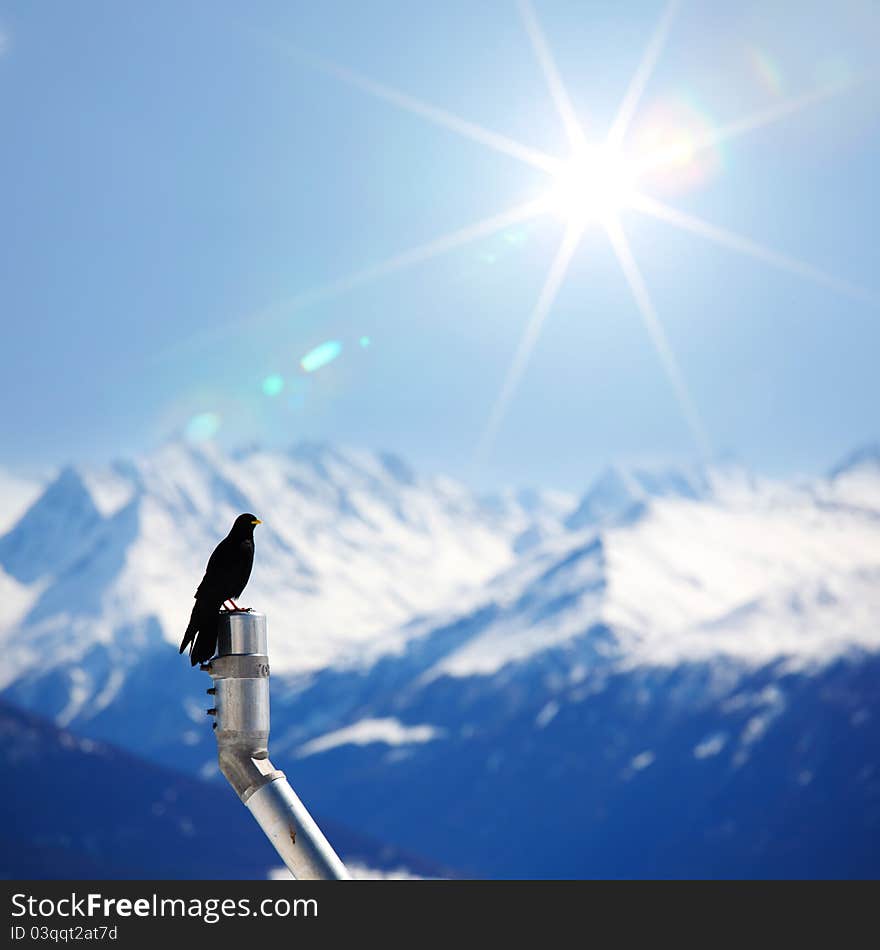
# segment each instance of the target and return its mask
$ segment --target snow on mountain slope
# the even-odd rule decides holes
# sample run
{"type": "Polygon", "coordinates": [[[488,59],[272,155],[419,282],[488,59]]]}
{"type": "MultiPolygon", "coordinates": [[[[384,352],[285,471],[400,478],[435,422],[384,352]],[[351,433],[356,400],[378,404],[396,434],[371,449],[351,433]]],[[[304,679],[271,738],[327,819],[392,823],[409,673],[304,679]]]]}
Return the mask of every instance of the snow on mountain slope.
{"type": "MultiPolygon", "coordinates": [[[[683,664],[724,656],[751,668],[783,656],[793,666],[824,662],[853,647],[880,648],[880,500],[872,507],[871,485],[880,486],[880,470],[863,458],[828,478],[793,484],[763,480],[736,470],[635,471],[602,476],[580,503],[562,494],[509,492],[481,499],[448,479],[418,477],[399,459],[308,444],[283,453],[251,449],[230,455],[173,443],[152,456],[96,472],[67,469],[0,542],[0,590],[7,606],[0,635],[6,658],[0,684],[18,704],[50,712],[60,724],[94,723],[100,735],[117,741],[113,717],[142,695],[144,671],[168,694],[167,729],[183,744],[204,711],[189,698],[189,669],[175,651],[208,555],[237,512],[253,509],[266,523],[258,529],[256,567],[244,600],[268,614],[274,682],[292,684],[323,669],[387,670],[382,658],[396,658],[395,688],[415,688],[443,678],[489,677],[571,647],[575,658],[564,676],[583,679],[591,669],[683,664]],[[572,514],[599,497],[623,503],[597,506],[580,528],[572,514]],[[852,498],[849,477],[859,476],[859,503],[852,498]]],[[[365,710],[356,721],[345,717],[354,682],[323,692],[299,743],[379,717],[365,710]]],[[[163,748],[157,722],[144,747],[163,748]]]]}
{"type": "Polygon", "coordinates": [[[398,720],[391,718],[362,720],[350,726],[322,736],[303,745],[299,750],[300,756],[306,756],[348,744],[365,745],[380,743],[390,746],[402,746],[430,741],[441,736],[443,731],[430,726],[403,726],[398,720]]]}
{"type": "Polygon", "coordinates": [[[573,502],[561,495],[480,499],[450,479],[417,477],[400,459],[307,444],[283,454],[252,449],[231,455],[174,442],[149,457],[95,471],[65,469],[0,542],[0,593],[9,594],[0,632],[7,656],[0,687],[47,666],[68,664],[79,670],[79,687],[65,718],[69,721],[85,702],[109,702],[140,650],[159,633],[170,644],[178,644],[209,554],[240,511],[255,510],[266,523],[258,530],[255,570],[244,599],[268,614],[271,622],[294,634],[273,639],[273,670],[299,673],[394,648],[402,623],[416,613],[437,609],[512,562],[518,536],[556,527],[573,502]],[[109,669],[116,670],[115,685],[106,678],[109,669]]]}
{"type": "Polygon", "coordinates": [[[733,482],[717,481],[710,497],[661,496],[644,503],[638,519],[625,518],[595,531],[588,528],[541,546],[493,581],[470,603],[470,614],[485,618],[465,642],[438,661],[428,675],[492,675],[504,667],[579,636],[598,624],[613,631],[615,640],[600,647],[624,665],[670,665],[724,655],[754,666],[783,655],[795,663],[827,660],[852,646],[880,649],[880,510],[866,510],[825,498],[812,489],[757,482],[746,492],[740,480],[733,482]]]}

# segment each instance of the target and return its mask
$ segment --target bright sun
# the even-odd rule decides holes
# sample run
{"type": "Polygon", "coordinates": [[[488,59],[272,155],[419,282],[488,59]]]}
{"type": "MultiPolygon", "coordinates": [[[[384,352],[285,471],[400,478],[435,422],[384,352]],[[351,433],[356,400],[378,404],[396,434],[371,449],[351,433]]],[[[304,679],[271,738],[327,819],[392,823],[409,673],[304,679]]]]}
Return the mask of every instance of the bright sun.
{"type": "Polygon", "coordinates": [[[877,306],[879,296],[742,236],[665,204],[644,191],[659,172],[670,183],[698,183],[703,169],[718,161],[717,147],[723,142],[780,121],[834,95],[851,91],[873,74],[780,101],[718,128],[688,106],[661,104],[644,122],[637,143],[626,137],[653,74],[680,4],[679,0],[667,0],[605,138],[590,144],[553,58],[531,0],[518,0],[520,13],[572,152],[568,162],[529,146],[337,64],[307,57],[317,68],[375,97],[550,175],[551,189],[537,198],[414,247],[302,296],[303,302],[326,298],[548,213],[565,221],[564,233],[480,437],[478,456],[485,460],[507,412],[586,228],[604,229],[698,449],[705,458],[712,455],[705,430],[624,231],[619,213],[628,209],[692,233],[728,249],[877,306]]]}
{"type": "Polygon", "coordinates": [[[602,222],[614,217],[628,204],[636,185],[635,174],[623,157],[604,146],[593,146],[582,150],[562,168],[548,197],[548,205],[553,212],[576,224],[585,225],[593,221],[602,222]]]}

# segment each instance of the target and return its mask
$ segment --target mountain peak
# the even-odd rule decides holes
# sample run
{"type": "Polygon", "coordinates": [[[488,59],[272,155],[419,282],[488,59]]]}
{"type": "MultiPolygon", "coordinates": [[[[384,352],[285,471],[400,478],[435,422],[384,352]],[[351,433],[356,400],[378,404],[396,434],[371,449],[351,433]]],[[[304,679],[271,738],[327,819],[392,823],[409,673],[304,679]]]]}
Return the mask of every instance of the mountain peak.
{"type": "Polygon", "coordinates": [[[699,500],[711,494],[711,480],[706,469],[694,466],[632,466],[608,465],[583,497],[577,509],[569,517],[565,525],[571,530],[578,530],[582,528],[631,522],[641,517],[652,499],[670,497],[699,500]]]}
{"type": "Polygon", "coordinates": [[[566,521],[566,526],[571,530],[578,530],[586,527],[606,524],[628,518],[631,514],[635,514],[644,507],[645,491],[628,472],[618,466],[608,466],[602,472],[583,497],[579,505],[566,521]]]}
{"type": "Polygon", "coordinates": [[[13,529],[0,540],[0,566],[15,579],[24,583],[30,583],[63,567],[80,549],[83,538],[91,534],[102,521],[102,517],[81,474],[71,466],[66,466],[27,510],[13,529]]]}

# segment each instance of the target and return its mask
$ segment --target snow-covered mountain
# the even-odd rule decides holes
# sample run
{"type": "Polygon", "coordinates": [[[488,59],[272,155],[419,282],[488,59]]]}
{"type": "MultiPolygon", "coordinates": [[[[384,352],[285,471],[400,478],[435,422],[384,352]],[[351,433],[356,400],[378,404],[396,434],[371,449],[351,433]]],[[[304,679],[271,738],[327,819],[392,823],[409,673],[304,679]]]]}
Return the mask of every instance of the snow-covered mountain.
{"type": "Polygon", "coordinates": [[[523,875],[793,873],[813,856],[816,874],[879,873],[880,844],[880,699],[875,684],[880,652],[880,452],[863,449],[823,478],[773,482],[737,469],[608,469],[580,500],[549,492],[479,497],[442,478],[419,478],[399,460],[308,445],[283,454],[251,450],[232,457],[173,444],[154,457],[96,472],[66,470],[0,542],[1,583],[10,620],[4,630],[6,696],[87,735],[122,743],[156,760],[209,777],[216,774],[214,742],[204,714],[204,675],[191,670],[175,649],[207,552],[238,510],[255,510],[267,523],[257,536],[257,562],[246,600],[268,614],[273,672],[273,758],[295,763],[297,789],[335,819],[372,828],[383,839],[474,873],[523,875]],[[834,846],[823,837],[836,819],[849,838],[834,846]]]}
{"type": "Polygon", "coordinates": [[[518,539],[557,528],[572,502],[565,494],[504,495],[482,499],[446,478],[419,478],[400,459],[306,444],[284,454],[249,450],[230,456],[177,443],[166,446],[154,456],[96,471],[66,468],[0,541],[0,598],[5,605],[0,630],[6,658],[0,677],[0,689],[34,672],[63,666],[72,672],[71,704],[61,719],[72,720],[86,705],[93,712],[110,703],[124,680],[124,672],[150,643],[179,643],[208,555],[241,510],[255,510],[266,522],[258,533],[256,568],[245,597],[291,633],[273,642],[273,670],[302,672],[387,651],[399,645],[394,630],[415,613],[440,608],[512,562],[518,539]]]}
{"type": "MultiPolygon", "coordinates": [[[[792,666],[831,659],[853,647],[880,649],[880,497],[876,509],[854,503],[852,482],[843,478],[801,486],[761,483],[736,472],[711,473],[698,495],[689,481],[682,481],[679,491],[653,494],[642,489],[636,516],[631,505],[622,505],[615,520],[606,506],[579,530],[554,537],[493,579],[473,601],[468,640],[442,658],[427,675],[493,675],[505,666],[582,636],[591,627],[600,625],[613,631],[613,640],[602,649],[621,666],[667,666],[725,656],[753,666],[784,656],[792,666]]],[[[575,523],[598,495],[594,488],[579,507],[575,523]]],[[[864,503],[868,486],[860,484],[859,500],[864,503]]]]}
{"type": "MultiPolygon", "coordinates": [[[[362,671],[326,671],[280,700],[283,724],[273,740],[279,755],[296,757],[298,780],[335,813],[366,822],[398,843],[492,876],[870,876],[880,873],[880,617],[880,504],[870,505],[880,478],[863,454],[828,478],[790,484],[770,482],[730,469],[647,483],[631,472],[621,475],[640,505],[603,506],[591,525],[568,518],[569,528],[526,552],[456,608],[408,624],[405,650],[362,671]]],[[[577,507],[609,494],[606,474],[577,507]]]]}

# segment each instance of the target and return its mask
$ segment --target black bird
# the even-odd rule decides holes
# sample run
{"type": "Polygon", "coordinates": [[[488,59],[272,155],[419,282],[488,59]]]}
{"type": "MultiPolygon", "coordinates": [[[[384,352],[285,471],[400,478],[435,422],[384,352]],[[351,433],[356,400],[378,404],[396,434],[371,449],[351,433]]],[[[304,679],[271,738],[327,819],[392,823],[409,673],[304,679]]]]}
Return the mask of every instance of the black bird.
{"type": "Polygon", "coordinates": [[[191,665],[209,660],[216,650],[220,609],[229,601],[235,610],[239,609],[234,599],[240,597],[250,577],[254,558],[254,527],[262,523],[256,516],[245,512],[237,517],[228,535],[217,545],[208,562],[204,577],[194,595],[196,602],[179,650],[181,654],[190,643],[191,665]]]}

